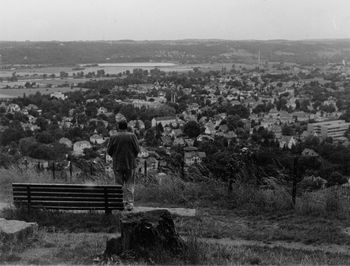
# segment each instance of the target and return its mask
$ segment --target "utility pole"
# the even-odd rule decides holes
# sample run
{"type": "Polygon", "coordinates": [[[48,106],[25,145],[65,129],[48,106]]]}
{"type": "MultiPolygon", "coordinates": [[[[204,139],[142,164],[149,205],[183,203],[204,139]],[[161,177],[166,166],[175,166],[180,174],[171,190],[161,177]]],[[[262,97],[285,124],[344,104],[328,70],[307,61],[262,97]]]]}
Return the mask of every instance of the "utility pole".
{"type": "Polygon", "coordinates": [[[292,194],[292,201],[294,208],[296,203],[297,185],[299,172],[298,169],[298,164],[299,156],[295,156],[293,162],[293,177],[292,194]]]}
{"type": "Polygon", "coordinates": [[[55,162],[52,163],[52,168],[53,180],[55,180],[55,162]]]}

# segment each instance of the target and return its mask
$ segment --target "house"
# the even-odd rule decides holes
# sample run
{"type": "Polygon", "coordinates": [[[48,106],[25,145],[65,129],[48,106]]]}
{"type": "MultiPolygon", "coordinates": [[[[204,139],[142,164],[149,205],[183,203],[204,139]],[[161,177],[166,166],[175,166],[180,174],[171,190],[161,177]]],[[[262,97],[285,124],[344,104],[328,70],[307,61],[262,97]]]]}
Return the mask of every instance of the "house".
{"type": "Polygon", "coordinates": [[[305,156],[319,157],[319,154],[312,149],[306,148],[302,151],[302,155],[305,156]]]}
{"type": "Polygon", "coordinates": [[[106,114],[108,112],[107,108],[103,107],[99,107],[97,111],[97,115],[104,114],[106,114]]]}
{"type": "Polygon", "coordinates": [[[11,113],[20,112],[21,109],[19,105],[12,103],[8,105],[6,111],[7,113],[11,113]]]}
{"type": "Polygon", "coordinates": [[[310,114],[308,114],[303,111],[297,111],[299,112],[294,112],[292,113],[293,119],[294,117],[296,121],[301,122],[309,121],[310,116],[308,115],[310,114]]]}
{"type": "Polygon", "coordinates": [[[201,163],[202,161],[206,156],[205,152],[201,152],[197,150],[199,149],[195,147],[185,147],[184,150],[184,160],[185,166],[190,166],[197,163],[201,163]]]}
{"type": "Polygon", "coordinates": [[[275,119],[269,118],[264,118],[261,122],[261,126],[266,129],[268,129],[272,127],[272,126],[276,124],[277,121],[275,119]]]}
{"type": "Polygon", "coordinates": [[[37,119],[37,118],[31,115],[26,116],[28,117],[28,122],[31,124],[35,124],[35,123],[37,119]]]}
{"type": "Polygon", "coordinates": [[[85,140],[83,141],[78,141],[74,143],[73,148],[73,154],[79,156],[79,155],[83,155],[84,153],[84,149],[91,149],[92,147],[92,146],[89,141],[85,141],[85,140]]]}
{"type": "Polygon", "coordinates": [[[159,102],[149,101],[142,100],[138,99],[134,99],[133,101],[132,99],[132,103],[133,107],[137,108],[141,108],[143,107],[147,109],[152,108],[158,108],[163,105],[163,104],[159,102]]]}
{"type": "Polygon", "coordinates": [[[90,124],[88,125],[94,125],[95,127],[102,126],[106,128],[107,128],[109,123],[107,121],[100,119],[93,118],[91,119],[90,119],[88,123],[90,124]]]}
{"type": "Polygon", "coordinates": [[[149,153],[145,148],[141,146],[140,148],[140,152],[139,152],[137,157],[140,158],[145,158],[149,157],[149,153]]]}
{"type": "Polygon", "coordinates": [[[273,125],[268,129],[274,133],[276,139],[280,139],[282,136],[282,127],[278,125],[273,125]]]}
{"type": "Polygon", "coordinates": [[[197,121],[197,115],[195,114],[190,113],[192,112],[185,111],[181,113],[183,114],[182,115],[185,121],[189,121],[194,120],[192,121],[197,121]]]}
{"type": "Polygon", "coordinates": [[[296,139],[292,136],[281,136],[281,138],[279,140],[279,145],[282,150],[282,148],[286,148],[290,149],[297,144],[297,143],[296,139]]]}
{"type": "Polygon", "coordinates": [[[198,121],[199,123],[203,125],[208,121],[208,117],[206,116],[201,117],[198,121]]]}
{"type": "Polygon", "coordinates": [[[183,130],[181,129],[174,129],[173,132],[174,137],[178,137],[183,135],[183,130]]]}
{"type": "Polygon", "coordinates": [[[167,125],[171,125],[176,126],[177,124],[177,120],[176,116],[169,116],[165,117],[161,117],[153,118],[151,121],[152,127],[154,127],[159,124],[162,124],[163,128],[164,127],[167,125]]]}
{"type": "Polygon", "coordinates": [[[154,104],[162,103],[166,103],[167,101],[167,100],[164,96],[160,96],[158,97],[146,97],[146,100],[149,102],[156,103],[154,104]]]}
{"type": "Polygon", "coordinates": [[[173,132],[172,128],[168,125],[164,127],[163,130],[164,130],[163,133],[164,136],[173,136],[173,132]]]}
{"type": "Polygon", "coordinates": [[[110,137],[114,136],[118,134],[118,131],[114,129],[113,129],[109,131],[109,135],[110,137]]]}
{"type": "Polygon", "coordinates": [[[176,137],[178,138],[174,138],[173,144],[174,146],[181,145],[179,146],[184,146],[186,145],[185,141],[183,137],[176,137]]]}
{"type": "Polygon", "coordinates": [[[126,119],[124,115],[120,113],[118,113],[115,115],[115,119],[118,124],[121,120],[122,121],[125,120],[126,122],[126,119]]]}
{"type": "Polygon", "coordinates": [[[73,144],[72,145],[72,141],[67,138],[62,137],[59,141],[59,143],[66,145],[68,148],[72,148],[73,144]]]}
{"type": "Polygon", "coordinates": [[[164,146],[171,146],[172,144],[172,138],[168,135],[164,136],[162,136],[161,139],[164,146]]]}
{"type": "Polygon", "coordinates": [[[91,98],[93,99],[88,99],[87,98],[86,103],[97,103],[97,99],[91,98]]]}
{"type": "Polygon", "coordinates": [[[185,144],[188,146],[193,146],[194,142],[194,139],[188,138],[184,138],[185,144]]]}
{"type": "Polygon", "coordinates": [[[187,106],[187,111],[189,112],[193,112],[191,111],[196,112],[200,111],[199,110],[199,106],[200,107],[198,103],[192,103],[187,106]]]}
{"type": "Polygon", "coordinates": [[[276,108],[274,108],[270,110],[268,114],[270,118],[277,119],[279,117],[279,113],[276,108]]]}
{"type": "Polygon", "coordinates": [[[214,141],[214,138],[210,136],[206,135],[200,135],[197,137],[197,141],[201,142],[204,141],[214,141]]]}
{"type": "Polygon", "coordinates": [[[206,123],[205,126],[205,134],[210,135],[214,135],[216,133],[215,124],[211,121],[210,121],[206,123]]]}
{"type": "Polygon", "coordinates": [[[107,140],[102,136],[97,134],[93,134],[95,135],[90,136],[90,142],[93,144],[98,144],[98,145],[102,144],[107,140]]]}
{"type": "Polygon", "coordinates": [[[291,114],[286,111],[280,111],[279,114],[279,119],[281,123],[291,123],[295,121],[293,120],[295,120],[291,114]]]}
{"type": "Polygon", "coordinates": [[[57,91],[52,93],[51,92],[50,97],[53,98],[64,100],[68,97],[66,96],[62,93],[63,92],[57,91]]]}
{"type": "Polygon", "coordinates": [[[29,114],[28,109],[24,108],[23,108],[21,112],[22,112],[23,115],[28,115],[29,114]]]}
{"type": "Polygon", "coordinates": [[[37,106],[33,104],[28,104],[30,105],[26,106],[26,109],[29,110],[37,111],[39,109],[38,106],[37,106]]]}
{"type": "Polygon", "coordinates": [[[128,127],[129,127],[133,129],[141,129],[139,130],[145,129],[145,125],[143,121],[141,120],[132,120],[128,122],[128,127]]]}
{"type": "Polygon", "coordinates": [[[21,126],[23,130],[28,130],[33,131],[40,130],[40,127],[39,126],[34,124],[26,123],[21,122],[21,126]]]}

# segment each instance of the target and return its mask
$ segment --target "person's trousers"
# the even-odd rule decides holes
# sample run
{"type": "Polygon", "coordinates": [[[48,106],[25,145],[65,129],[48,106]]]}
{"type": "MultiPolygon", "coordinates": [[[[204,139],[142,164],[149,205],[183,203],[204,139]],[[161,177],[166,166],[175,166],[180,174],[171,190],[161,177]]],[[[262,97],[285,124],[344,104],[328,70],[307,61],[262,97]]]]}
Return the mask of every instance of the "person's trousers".
{"type": "Polygon", "coordinates": [[[135,169],[120,169],[118,170],[114,170],[115,179],[115,183],[119,185],[123,186],[123,203],[126,204],[133,204],[134,200],[134,196],[135,178],[135,169]]]}

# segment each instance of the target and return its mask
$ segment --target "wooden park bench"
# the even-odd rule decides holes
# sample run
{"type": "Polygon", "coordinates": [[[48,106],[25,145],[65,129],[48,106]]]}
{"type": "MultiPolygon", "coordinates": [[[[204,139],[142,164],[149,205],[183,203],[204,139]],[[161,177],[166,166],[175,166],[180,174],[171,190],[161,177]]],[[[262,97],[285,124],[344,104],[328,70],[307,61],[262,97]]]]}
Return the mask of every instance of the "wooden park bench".
{"type": "Polygon", "coordinates": [[[73,184],[62,184],[40,183],[12,183],[13,193],[13,202],[16,207],[27,207],[29,212],[31,208],[66,210],[103,210],[107,213],[111,213],[112,210],[123,210],[123,196],[122,187],[119,185],[95,185],[73,184]]]}

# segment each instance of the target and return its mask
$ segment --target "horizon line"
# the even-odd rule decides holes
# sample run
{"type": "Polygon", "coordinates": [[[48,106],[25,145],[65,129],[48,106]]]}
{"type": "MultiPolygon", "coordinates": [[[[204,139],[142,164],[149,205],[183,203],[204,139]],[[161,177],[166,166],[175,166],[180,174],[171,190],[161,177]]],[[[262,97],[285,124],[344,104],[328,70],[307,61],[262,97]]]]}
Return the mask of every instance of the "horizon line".
{"type": "Polygon", "coordinates": [[[194,38],[172,39],[147,39],[142,40],[128,39],[108,39],[102,40],[97,39],[77,40],[0,40],[0,42],[62,42],[118,42],[162,42],[171,41],[175,42],[186,41],[236,41],[238,42],[243,41],[260,42],[283,41],[297,42],[300,41],[350,41],[350,37],[346,38],[318,38],[296,39],[284,39],[280,38],[272,39],[232,39],[210,38],[194,38]]]}

